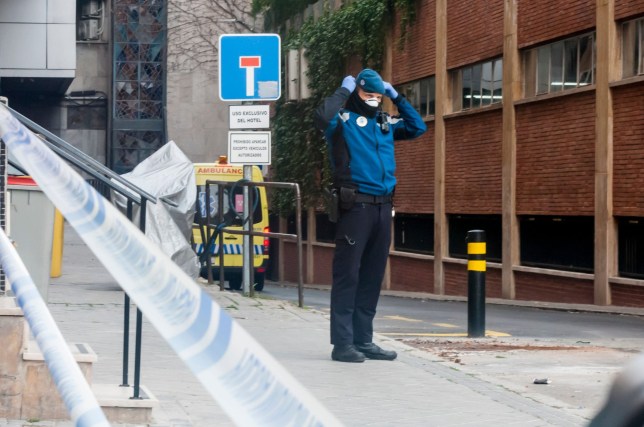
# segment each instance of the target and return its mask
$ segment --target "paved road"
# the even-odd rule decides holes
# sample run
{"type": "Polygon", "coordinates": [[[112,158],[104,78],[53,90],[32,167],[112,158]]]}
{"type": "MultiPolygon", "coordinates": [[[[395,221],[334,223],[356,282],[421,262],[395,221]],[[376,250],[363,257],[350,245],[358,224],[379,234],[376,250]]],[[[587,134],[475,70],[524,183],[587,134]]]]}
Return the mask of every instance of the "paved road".
{"type": "MultiPolygon", "coordinates": [[[[593,343],[599,341],[604,345],[611,341],[616,344],[621,342],[644,339],[644,317],[620,314],[583,312],[572,310],[565,311],[506,305],[486,304],[486,329],[494,336],[506,336],[551,339],[560,338],[593,343]]],[[[383,295],[380,300],[375,324],[376,332],[395,338],[461,336],[467,332],[467,303],[460,301],[440,301],[428,299],[405,298],[383,295]]],[[[306,288],[304,292],[305,305],[325,312],[329,311],[329,291],[325,290],[306,288]]],[[[262,295],[272,298],[297,302],[297,288],[280,285],[274,282],[268,282],[262,295]]]]}

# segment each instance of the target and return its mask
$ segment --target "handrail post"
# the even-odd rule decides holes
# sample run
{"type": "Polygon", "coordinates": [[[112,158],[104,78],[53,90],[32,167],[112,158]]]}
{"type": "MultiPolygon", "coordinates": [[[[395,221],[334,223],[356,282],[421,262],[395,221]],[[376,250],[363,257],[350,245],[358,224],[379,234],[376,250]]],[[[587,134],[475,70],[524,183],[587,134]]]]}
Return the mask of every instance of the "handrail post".
{"type": "MultiPolygon", "coordinates": [[[[142,313],[137,305],[136,333],[135,348],[134,384],[134,394],[132,399],[140,399],[140,373],[141,355],[142,333],[142,313]]],[[[140,229],[145,235],[146,221],[146,199],[142,198],[140,208],[140,229]]]]}
{"type": "Polygon", "coordinates": [[[255,256],[254,233],[254,224],[253,213],[254,209],[253,204],[253,193],[256,187],[252,186],[252,181],[250,181],[247,186],[248,192],[248,217],[247,219],[249,223],[248,230],[249,228],[249,248],[247,251],[249,259],[248,261],[249,267],[249,293],[250,297],[254,297],[254,281],[254,260],[255,256]]]}
{"type": "Polygon", "coordinates": [[[298,304],[300,308],[303,308],[303,286],[302,249],[302,240],[301,217],[301,198],[299,186],[298,184],[295,184],[296,200],[296,226],[297,240],[298,262],[298,304]]]}
{"type": "Polygon", "coordinates": [[[224,265],[224,251],[223,228],[222,224],[224,223],[224,199],[223,194],[226,189],[219,184],[216,183],[217,187],[218,207],[219,205],[218,214],[218,226],[216,231],[218,234],[219,248],[218,246],[219,268],[219,277],[220,289],[222,292],[225,288],[224,265]]]}
{"type": "Polygon", "coordinates": [[[203,252],[206,257],[207,278],[209,286],[213,283],[212,268],[212,262],[210,252],[210,240],[211,236],[210,231],[210,186],[206,181],[205,188],[205,197],[204,201],[205,209],[205,218],[206,222],[205,231],[205,239],[202,243],[203,252]]]}
{"type": "MultiPolygon", "coordinates": [[[[124,329],[123,336],[122,377],[121,387],[125,387],[129,386],[128,382],[129,370],[129,335],[130,313],[130,299],[128,294],[124,292],[124,329]]],[[[128,199],[127,204],[127,209],[126,214],[128,219],[132,222],[133,212],[133,203],[131,199],[128,199]]]]}
{"type": "Polygon", "coordinates": [[[142,313],[137,306],[136,330],[135,351],[135,359],[134,382],[134,393],[131,399],[141,399],[140,394],[140,372],[141,356],[142,334],[142,313]]]}

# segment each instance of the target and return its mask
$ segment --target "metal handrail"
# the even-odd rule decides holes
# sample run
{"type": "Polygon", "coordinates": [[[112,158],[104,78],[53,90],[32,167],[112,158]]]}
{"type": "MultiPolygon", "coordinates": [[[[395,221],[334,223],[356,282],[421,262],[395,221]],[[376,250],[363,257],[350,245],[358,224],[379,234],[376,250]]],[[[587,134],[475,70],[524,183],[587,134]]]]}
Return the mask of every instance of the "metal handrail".
{"type": "Polygon", "coordinates": [[[132,199],[139,204],[140,198],[144,198],[156,204],[156,197],[127,180],[90,156],[39,125],[18,112],[7,106],[4,107],[24,125],[45,137],[44,141],[50,149],[58,146],[59,150],[55,150],[59,155],[61,151],[68,153],[64,158],[87,173],[109,185],[112,189],[119,192],[124,192],[119,186],[109,181],[112,179],[133,192],[140,197],[132,199]]]}
{"type": "MultiPolygon", "coordinates": [[[[151,202],[156,204],[157,198],[119,175],[85,153],[13,109],[5,105],[11,114],[20,122],[28,128],[36,132],[41,136],[41,140],[53,151],[65,160],[116,192],[124,195],[127,200],[127,207],[128,217],[132,222],[132,206],[134,202],[140,206],[139,219],[139,228],[145,233],[146,202],[151,202]]],[[[142,312],[137,307],[135,346],[135,355],[134,374],[133,399],[140,399],[140,376],[142,321],[142,312]]],[[[129,344],[129,323],[130,297],[124,292],[124,324],[122,386],[128,386],[129,344]]]]}
{"type": "MultiPolygon", "coordinates": [[[[252,187],[260,187],[284,189],[291,189],[295,191],[296,199],[296,234],[254,231],[252,226],[253,222],[253,192],[249,190],[249,215],[247,219],[251,225],[248,231],[231,229],[227,226],[219,227],[223,222],[223,192],[218,190],[218,218],[219,224],[213,228],[210,224],[210,210],[207,204],[210,198],[210,185],[223,186],[231,186],[231,181],[206,180],[205,184],[206,196],[205,200],[206,206],[206,242],[203,242],[203,251],[209,250],[208,243],[214,232],[219,233],[220,250],[219,248],[220,271],[219,276],[221,289],[223,289],[224,278],[223,274],[223,233],[251,236],[251,246],[255,236],[272,237],[297,242],[298,282],[298,304],[301,309],[304,305],[303,298],[302,240],[301,219],[301,195],[298,183],[272,182],[255,182],[243,180],[237,181],[237,185],[252,187]]],[[[208,283],[212,285],[212,261],[209,254],[206,258],[208,273],[208,283]]],[[[254,296],[254,268],[250,268],[250,297],[254,296]]],[[[252,267],[252,254],[255,252],[251,250],[250,262],[252,267]]]]}

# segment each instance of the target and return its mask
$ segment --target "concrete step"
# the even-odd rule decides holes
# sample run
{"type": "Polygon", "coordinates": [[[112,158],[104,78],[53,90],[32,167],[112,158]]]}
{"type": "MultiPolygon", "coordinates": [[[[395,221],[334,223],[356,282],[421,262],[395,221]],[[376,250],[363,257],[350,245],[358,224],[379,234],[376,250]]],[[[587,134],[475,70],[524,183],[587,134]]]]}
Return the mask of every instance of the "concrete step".
{"type": "Polygon", "coordinates": [[[140,399],[133,399],[133,387],[129,386],[122,386],[115,384],[93,384],[92,389],[108,420],[113,423],[142,424],[149,424],[152,420],[152,410],[158,406],[159,402],[149,390],[144,386],[140,386],[140,399]]]}
{"type": "MultiPolygon", "coordinates": [[[[0,355],[0,419],[23,420],[33,419],[44,420],[66,420],[70,418],[56,388],[37,343],[32,337],[22,311],[16,302],[15,298],[3,296],[0,300],[0,341],[2,348],[0,355]]],[[[132,399],[134,387],[109,384],[96,384],[91,386],[94,393],[106,416],[112,423],[135,424],[147,424],[151,422],[153,408],[158,407],[158,401],[145,386],[140,386],[140,399],[132,399]]],[[[89,384],[92,385],[92,367],[98,357],[87,343],[70,343],[69,348],[89,384]]]]}
{"type": "MultiPolygon", "coordinates": [[[[60,396],[44,360],[43,355],[35,340],[30,340],[23,354],[23,362],[24,388],[22,394],[22,402],[21,419],[39,419],[44,420],[69,419],[69,415],[60,396]]],[[[69,347],[85,378],[91,385],[92,377],[92,365],[97,361],[97,356],[87,343],[70,343],[69,347]]]]}
{"type": "Polygon", "coordinates": [[[23,313],[13,297],[1,296],[0,301],[0,342],[2,346],[2,352],[0,352],[0,418],[16,419],[20,418],[22,395],[24,386],[21,355],[26,345],[27,328],[23,313]]]}

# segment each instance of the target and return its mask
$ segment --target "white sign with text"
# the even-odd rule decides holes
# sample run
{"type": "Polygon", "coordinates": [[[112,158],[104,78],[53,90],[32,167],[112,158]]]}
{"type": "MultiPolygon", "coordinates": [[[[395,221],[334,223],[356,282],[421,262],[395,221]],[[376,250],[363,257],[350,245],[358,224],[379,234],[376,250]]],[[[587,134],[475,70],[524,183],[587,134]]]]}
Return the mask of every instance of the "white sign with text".
{"type": "Polygon", "coordinates": [[[271,131],[229,131],[228,146],[228,160],[230,164],[249,165],[271,165],[271,131]]]}
{"type": "Polygon", "coordinates": [[[238,106],[229,106],[229,124],[230,129],[266,129],[270,128],[269,113],[269,105],[242,105],[238,106]]]}

